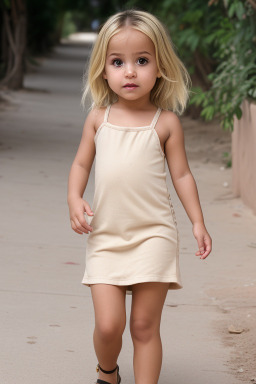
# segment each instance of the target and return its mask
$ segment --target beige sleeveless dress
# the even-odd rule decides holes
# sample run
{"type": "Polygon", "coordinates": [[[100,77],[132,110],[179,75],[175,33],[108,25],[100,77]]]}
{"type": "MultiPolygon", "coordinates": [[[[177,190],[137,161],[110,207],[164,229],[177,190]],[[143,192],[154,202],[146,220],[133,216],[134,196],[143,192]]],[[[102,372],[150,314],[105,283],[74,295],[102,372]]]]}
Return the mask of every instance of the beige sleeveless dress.
{"type": "Polygon", "coordinates": [[[85,272],[82,283],[88,286],[101,283],[122,286],[126,286],[126,293],[131,294],[133,284],[145,282],[169,282],[169,289],[177,289],[182,288],[179,265],[179,236],[175,214],[166,182],[165,157],[161,147],[159,138],[155,128],[161,109],[157,111],[150,126],[138,127],[128,127],[114,125],[107,121],[111,105],[105,111],[104,121],[98,129],[94,138],[96,149],[95,174],[95,190],[92,207],[94,214],[93,219],[86,215],[86,220],[93,226],[93,231],[87,235],[86,246],[85,272]]]}

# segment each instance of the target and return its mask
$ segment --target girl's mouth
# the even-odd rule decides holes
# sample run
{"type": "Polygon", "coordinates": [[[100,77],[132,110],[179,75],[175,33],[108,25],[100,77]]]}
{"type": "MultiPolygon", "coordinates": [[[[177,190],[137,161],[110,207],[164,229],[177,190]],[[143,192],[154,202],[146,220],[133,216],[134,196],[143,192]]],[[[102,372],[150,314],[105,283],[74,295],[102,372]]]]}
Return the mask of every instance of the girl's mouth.
{"type": "Polygon", "coordinates": [[[124,85],[124,88],[129,89],[134,89],[138,87],[139,86],[133,83],[128,83],[124,85]]]}

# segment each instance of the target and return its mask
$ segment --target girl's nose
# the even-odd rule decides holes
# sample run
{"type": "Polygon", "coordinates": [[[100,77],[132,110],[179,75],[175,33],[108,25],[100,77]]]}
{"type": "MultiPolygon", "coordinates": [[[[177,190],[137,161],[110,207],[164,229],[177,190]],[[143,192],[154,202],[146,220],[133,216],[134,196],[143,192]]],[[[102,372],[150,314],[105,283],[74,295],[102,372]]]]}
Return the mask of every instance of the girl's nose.
{"type": "Polygon", "coordinates": [[[129,78],[132,77],[136,77],[136,73],[135,69],[133,65],[127,64],[125,70],[125,76],[129,78]]]}

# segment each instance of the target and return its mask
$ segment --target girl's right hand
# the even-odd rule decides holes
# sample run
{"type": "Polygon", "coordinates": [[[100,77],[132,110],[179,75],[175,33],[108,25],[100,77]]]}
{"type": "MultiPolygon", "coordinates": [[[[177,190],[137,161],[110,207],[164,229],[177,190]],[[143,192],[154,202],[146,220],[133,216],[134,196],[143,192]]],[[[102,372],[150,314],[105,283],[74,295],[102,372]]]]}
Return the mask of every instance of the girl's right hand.
{"type": "Polygon", "coordinates": [[[74,199],[70,199],[68,203],[69,207],[70,219],[72,229],[77,233],[80,234],[86,233],[87,234],[93,230],[93,229],[86,221],[84,216],[84,212],[85,212],[90,216],[94,215],[89,205],[86,200],[84,200],[81,198],[72,198],[74,199]]]}

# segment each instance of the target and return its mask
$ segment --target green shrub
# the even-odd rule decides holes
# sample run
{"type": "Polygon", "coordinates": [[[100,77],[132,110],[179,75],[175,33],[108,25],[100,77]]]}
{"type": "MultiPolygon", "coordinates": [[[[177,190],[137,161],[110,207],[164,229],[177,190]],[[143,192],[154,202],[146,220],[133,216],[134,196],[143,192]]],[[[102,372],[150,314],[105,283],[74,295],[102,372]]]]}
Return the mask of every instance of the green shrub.
{"type": "Polygon", "coordinates": [[[218,63],[217,68],[208,77],[212,85],[208,91],[204,91],[199,88],[192,89],[193,94],[189,103],[203,106],[201,115],[205,120],[210,120],[215,116],[220,116],[221,125],[224,130],[233,130],[234,115],[239,119],[242,117],[241,103],[246,99],[256,101],[256,36],[255,11],[249,3],[243,3],[238,0],[234,1],[226,1],[226,16],[222,18],[221,22],[218,29],[212,31],[208,36],[208,40],[213,42],[215,49],[213,57],[218,63]]]}
{"type": "Polygon", "coordinates": [[[190,105],[202,106],[201,115],[204,119],[210,120],[217,115],[220,119],[222,128],[226,130],[233,130],[234,115],[239,119],[242,115],[241,104],[244,99],[256,100],[256,0],[248,0],[244,2],[238,0],[213,0],[203,2],[199,0],[165,0],[158,12],[159,17],[164,21],[168,28],[176,49],[179,55],[185,63],[192,77],[194,86],[191,93],[190,105]]]}

